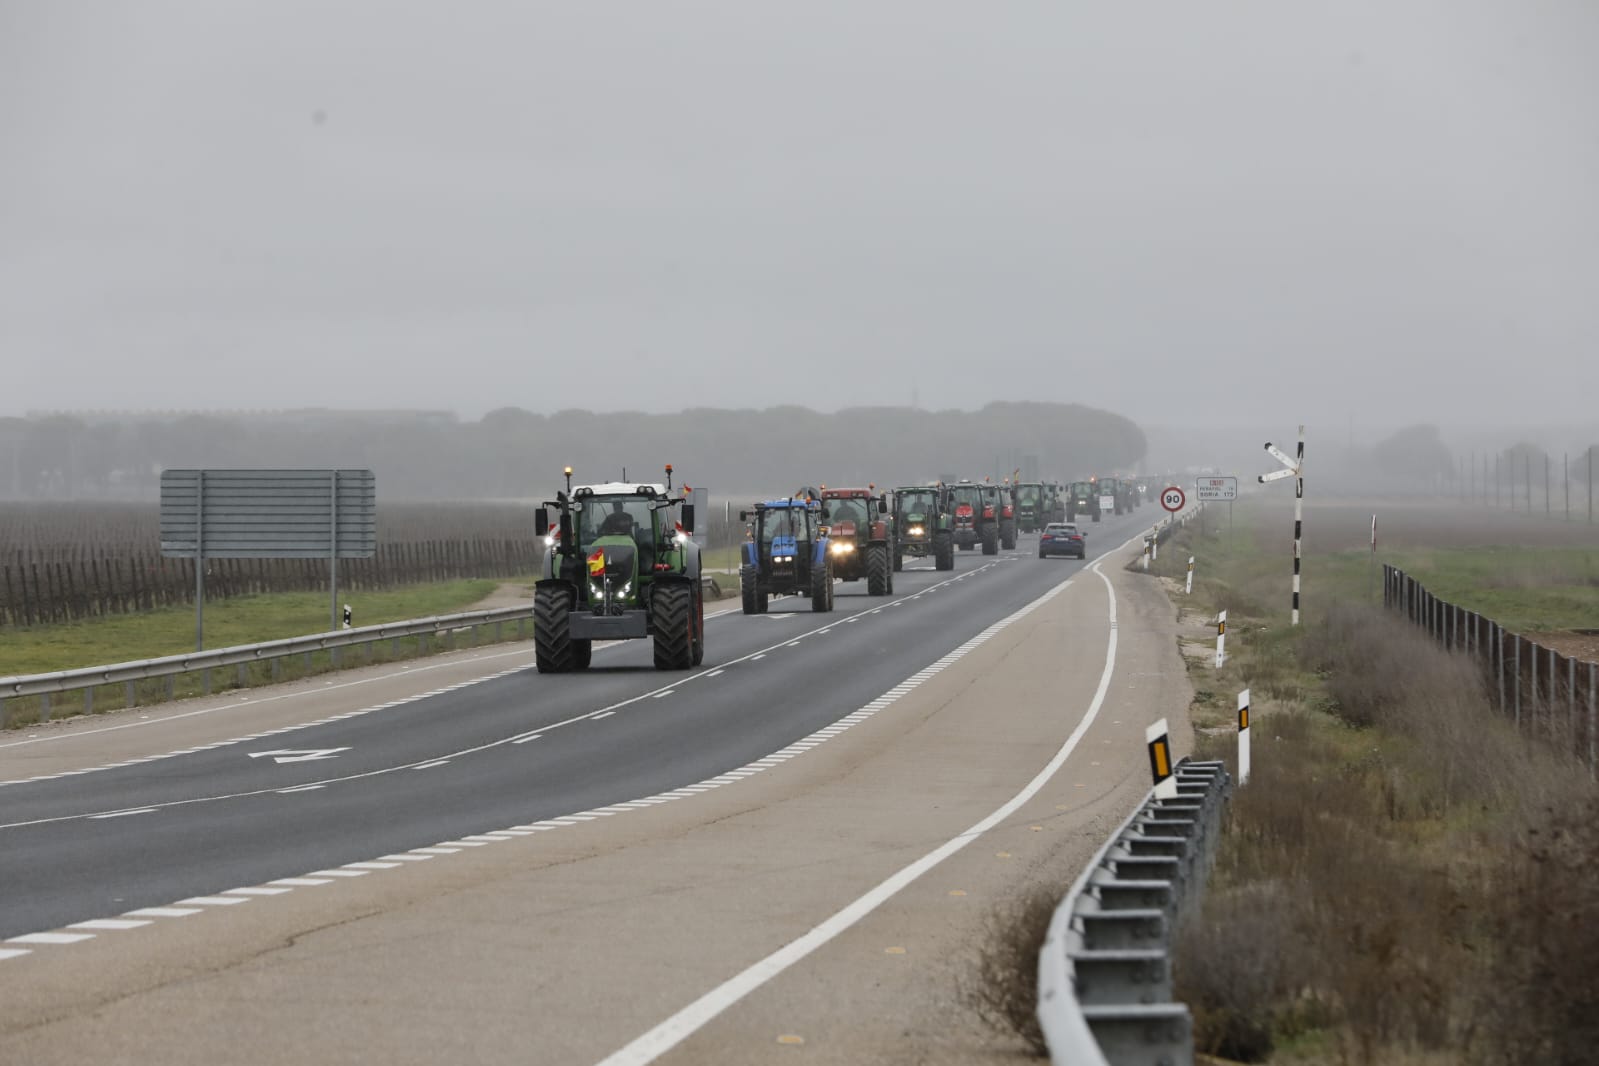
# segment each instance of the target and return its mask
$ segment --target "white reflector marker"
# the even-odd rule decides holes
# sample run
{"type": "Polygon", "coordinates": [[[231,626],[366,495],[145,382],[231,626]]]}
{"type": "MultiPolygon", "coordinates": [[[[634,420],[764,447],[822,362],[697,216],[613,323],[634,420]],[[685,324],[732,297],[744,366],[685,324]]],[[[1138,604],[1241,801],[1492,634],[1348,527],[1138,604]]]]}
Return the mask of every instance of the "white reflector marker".
{"type": "Polygon", "coordinates": [[[1187,572],[1185,588],[1185,594],[1191,594],[1192,590],[1194,568],[1195,564],[1195,558],[1190,555],[1187,565],[1187,572]]]}
{"type": "Polygon", "coordinates": [[[1217,623],[1217,638],[1215,665],[1219,670],[1225,663],[1225,640],[1227,612],[1224,610],[1219,612],[1217,623]]]}
{"type": "Polygon", "coordinates": [[[1238,693],[1238,784],[1241,786],[1247,783],[1250,775],[1251,761],[1250,728],[1250,689],[1245,689],[1238,693]]]}
{"type": "Polygon", "coordinates": [[[1178,796],[1178,783],[1174,773],[1174,761],[1171,754],[1167,719],[1163,718],[1146,728],[1146,739],[1156,799],[1172,799],[1178,796]]]}

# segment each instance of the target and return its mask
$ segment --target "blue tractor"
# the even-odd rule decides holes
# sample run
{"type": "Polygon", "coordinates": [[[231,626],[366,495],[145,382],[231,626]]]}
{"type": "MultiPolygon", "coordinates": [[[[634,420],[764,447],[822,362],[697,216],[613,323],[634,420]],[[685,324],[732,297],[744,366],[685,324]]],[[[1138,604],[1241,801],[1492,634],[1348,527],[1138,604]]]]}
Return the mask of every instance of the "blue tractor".
{"type": "Polygon", "coordinates": [[[821,526],[821,504],[813,498],[795,497],[758,503],[752,511],[741,511],[741,520],[750,524],[749,537],[743,545],[740,575],[743,613],[750,614],[766,613],[771,595],[791,594],[809,597],[814,613],[833,610],[833,578],[828,539],[821,526]]]}

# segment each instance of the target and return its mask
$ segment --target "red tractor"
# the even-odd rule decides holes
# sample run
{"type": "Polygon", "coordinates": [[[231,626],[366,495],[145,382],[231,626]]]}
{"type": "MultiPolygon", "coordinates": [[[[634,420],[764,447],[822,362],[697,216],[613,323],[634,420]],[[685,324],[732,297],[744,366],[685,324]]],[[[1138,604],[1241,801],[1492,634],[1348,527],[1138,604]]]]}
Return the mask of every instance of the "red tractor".
{"type": "Polygon", "coordinates": [[[894,530],[885,495],[875,494],[875,486],[867,488],[823,488],[820,492],[823,523],[826,527],[833,575],[842,581],[854,581],[866,577],[868,595],[881,596],[893,593],[894,530]]]}

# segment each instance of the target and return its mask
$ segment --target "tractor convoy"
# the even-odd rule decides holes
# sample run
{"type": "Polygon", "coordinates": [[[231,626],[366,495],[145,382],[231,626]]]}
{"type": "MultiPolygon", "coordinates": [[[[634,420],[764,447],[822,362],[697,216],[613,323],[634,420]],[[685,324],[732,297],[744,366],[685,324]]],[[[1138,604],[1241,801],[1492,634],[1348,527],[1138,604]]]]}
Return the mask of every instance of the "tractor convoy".
{"type": "MultiPolygon", "coordinates": [[[[980,547],[985,556],[1016,548],[1018,534],[1041,533],[1049,525],[1089,517],[1096,523],[1107,506],[1120,515],[1138,506],[1154,491],[1148,479],[1091,478],[1073,483],[951,480],[895,488],[890,494],[868,488],[802,488],[792,496],[759,502],[738,514],[745,528],[738,569],[743,614],[764,614],[774,595],[808,599],[812,612],[823,613],[834,609],[835,582],[864,581],[867,596],[890,596],[906,558],[932,559],[935,571],[954,570],[956,551],[980,547]]],[[[534,639],[537,670],[542,673],[581,671],[591,666],[594,641],[650,639],[656,669],[684,670],[702,663],[705,645],[701,551],[692,537],[696,522],[695,507],[674,493],[670,463],[663,483],[622,481],[573,486],[571,466],[564,469],[565,487],[535,510],[535,531],[547,541],[540,577],[534,587],[534,639]]]]}

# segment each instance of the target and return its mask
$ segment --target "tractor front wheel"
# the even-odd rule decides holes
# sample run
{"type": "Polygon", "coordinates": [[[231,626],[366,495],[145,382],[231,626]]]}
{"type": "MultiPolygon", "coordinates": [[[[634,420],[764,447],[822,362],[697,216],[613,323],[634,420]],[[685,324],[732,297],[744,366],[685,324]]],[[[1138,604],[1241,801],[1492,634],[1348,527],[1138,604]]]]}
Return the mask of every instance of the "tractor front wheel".
{"type": "Polygon", "coordinates": [[[573,653],[573,668],[577,670],[584,670],[590,667],[592,660],[593,643],[591,639],[577,639],[571,641],[573,653]]]}
{"type": "Polygon", "coordinates": [[[866,569],[868,594],[872,596],[888,595],[891,570],[886,545],[872,544],[867,547],[866,569]]]}
{"type": "Polygon", "coordinates": [[[811,593],[812,609],[814,613],[823,613],[831,610],[833,605],[833,587],[832,574],[830,565],[825,564],[820,566],[813,566],[811,570],[811,593]]]}
{"type": "Polygon", "coordinates": [[[570,635],[570,615],[573,596],[569,588],[556,585],[535,588],[534,635],[537,671],[541,673],[563,673],[574,669],[574,643],[570,635]]]}
{"type": "Polygon", "coordinates": [[[994,525],[990,524],[984,530],[981,538],[982,554],[986,556],[993,556],[998,554],[999,547],[998,538],[998,532],[994,525]]]}
{"type": "Polygon", "coordinates": [[[742,609],[744,614],[749,615],[760,613],[764,608],[764,597],[759,597],[757,571],[754,566],[745,565],[740,568],[740,583],[742,599],[742,609]]]}
{"type": "Polygon", "coordinates": [[[656,585],[651,598],[654,662],[656,669],[679,670],[690,668],[693,660],[694,616],[694,591],[689,585],[675,582],[656,585]]]}
{"type": "Polygon", "coordinates": [[[933,540],[935,569],[939,571],[948,571],[954,569],[954,549],[953,540],[950,534],[944,532],[934,534],[933,540]]]}
{"type": "Polygon", "coordinates": [[[905,556],[903,550],[896,547],[893,553],[893,568],[894,572],[902,572],[904,567],[904,560],[905,556]]]}

